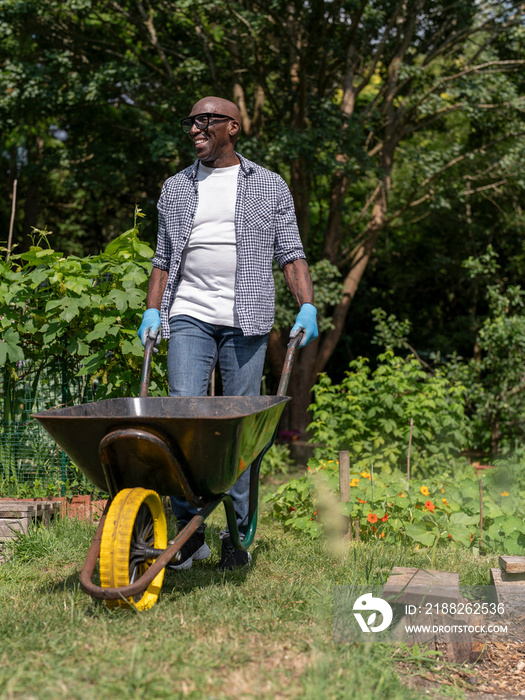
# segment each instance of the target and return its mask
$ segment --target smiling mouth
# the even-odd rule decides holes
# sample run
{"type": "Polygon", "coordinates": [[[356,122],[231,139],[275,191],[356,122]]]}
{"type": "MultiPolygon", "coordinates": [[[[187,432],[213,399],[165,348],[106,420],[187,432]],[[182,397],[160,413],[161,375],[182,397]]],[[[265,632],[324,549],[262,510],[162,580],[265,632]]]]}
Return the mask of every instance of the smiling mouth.
{"type": "Polygon", "coordinates": [[[207,139],[205,138],[200,137],[194,140],[194,145],[197,146],[203,144],[207,142],[207,139]]]}

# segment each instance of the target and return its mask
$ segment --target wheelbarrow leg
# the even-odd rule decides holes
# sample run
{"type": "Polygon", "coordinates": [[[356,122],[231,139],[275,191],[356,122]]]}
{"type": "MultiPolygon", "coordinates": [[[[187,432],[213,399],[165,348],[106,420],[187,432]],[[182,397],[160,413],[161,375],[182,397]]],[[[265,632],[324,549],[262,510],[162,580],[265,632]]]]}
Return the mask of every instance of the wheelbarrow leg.
{"type": "Polygon", "coordinates": [[[260,467],[264,456],[270,448],[275,440],[277,429],[272,438],[252,464],[250,472],[249,509],[247,530],[245,536],[241,539],[237,523],[233,502],[230,496],[226,494],[223,496],[223,500],[229,532],[232,543],[235,548],[240,550],[245,551],[251,546],[256,532],[258,515],[258,500],[260,467]]]}
{"type": "MultiPolygon", "coordinates": [[[[258,512],[258,498],[260,465],[264,456],[273,444],[277,435],[278,428],[276,428],[274,434],[261,453],[251,465],[249,500],[248,526],[245,536],[241,539],[237,523],[232,499],[227,495],[223,495],[223,500],[230,537],[235,548],[244,551],[248,549],[252,543],[256,532],[258,512]]],[[[304,334],[301,332],[289,340],[282,373],[278,389],[277,396],[285,396],[292,370],[295,354],[304,334]]]]}

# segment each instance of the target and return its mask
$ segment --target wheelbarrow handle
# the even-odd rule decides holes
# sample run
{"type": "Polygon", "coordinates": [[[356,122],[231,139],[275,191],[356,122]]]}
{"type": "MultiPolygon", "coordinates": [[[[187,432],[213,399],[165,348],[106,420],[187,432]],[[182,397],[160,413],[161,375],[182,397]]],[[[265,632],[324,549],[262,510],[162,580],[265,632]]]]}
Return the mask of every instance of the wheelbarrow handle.
{"type": "Polygon", "coordinates": [[[144,357],[141,377],[139,397],[143,398],[148,396],[149,385],[153,352],[156,338],[148,335],[144,345],[144,357]]]}
{"type": "MultiPolygon", "coordinates": [[[[301,332],[291,339],[288,344],[280,380],[277,392],[277,396],[285,396],[293,366],[296,351],[305,334],[301,332]]],[[[143,398],[148,396],[149,383],[150,379],[152,358],[156,338],[147,336],[144,348],[144,358],[141,378],[139,398],[143,398]]]]}
{"type": "Polygon", "coordinates": [[[286,394],[287,388],[291,374],[296,350],[303,339],[304,333],[300,332],[296,336],[291,338],[288,344],[282,371],[280,380],[277,392],[277,396],[285,396],[286,394]]]}

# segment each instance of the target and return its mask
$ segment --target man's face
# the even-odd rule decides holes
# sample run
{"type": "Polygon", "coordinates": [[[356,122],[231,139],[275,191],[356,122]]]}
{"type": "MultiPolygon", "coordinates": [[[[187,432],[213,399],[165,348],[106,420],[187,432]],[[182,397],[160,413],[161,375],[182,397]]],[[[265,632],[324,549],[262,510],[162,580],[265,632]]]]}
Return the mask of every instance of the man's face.
{"type": "MultiPolygon", "coordinates": [[[[202,131],[193,123],[189,135],[193,142],[197,157],[203,164],[212,166],[216,163],[231,157],[233,153],[233,145],[231,139],[232,120],[219,117],[215,120],[210,117],[208,128],[202,131]]],[[[212,103],[205,103],[199,102],[193,108],[190,114],[192,116],[208,112],[208,113],[225,114],[217,106],[212,103]]]]}

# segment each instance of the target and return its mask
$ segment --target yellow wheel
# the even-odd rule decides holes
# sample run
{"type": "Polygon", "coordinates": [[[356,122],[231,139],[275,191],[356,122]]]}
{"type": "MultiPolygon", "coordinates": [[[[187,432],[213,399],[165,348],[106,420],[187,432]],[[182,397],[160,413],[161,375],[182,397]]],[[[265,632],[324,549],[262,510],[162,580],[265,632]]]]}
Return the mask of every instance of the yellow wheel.
{"type": "MultiPolygon", "coordinates": [[[[102,588],[125,587],[139,578],[151,566],[152,560],[144,558],[143,547],[147,546],[162,549],[167,548],[167,526],[162,501],[155,491],[140,488],[121,490],[112,502],[107,514],[101,540],[100,559],[100,576],[102,588]]],[[[145,591],[127,600],[106,600],[106,604],[110,609],[117,606],[130,607],[130,603],[139,609],[144,610],[151,608],[157,600],[162,586],[165,570],[162,569],[145,591]]]]}

